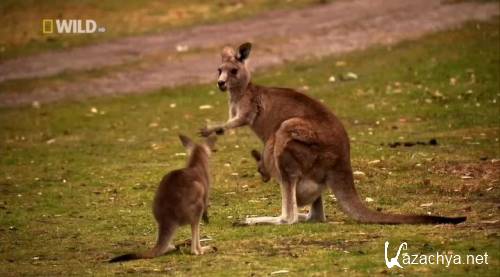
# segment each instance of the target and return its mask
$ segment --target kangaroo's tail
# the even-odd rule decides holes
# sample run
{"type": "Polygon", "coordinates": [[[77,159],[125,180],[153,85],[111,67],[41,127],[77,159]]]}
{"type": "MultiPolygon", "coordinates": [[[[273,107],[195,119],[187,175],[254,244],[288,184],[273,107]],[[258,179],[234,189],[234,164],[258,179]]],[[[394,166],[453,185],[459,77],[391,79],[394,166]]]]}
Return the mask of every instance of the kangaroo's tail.
{"type": "Polygon", "coordinates": [[[336,197],[338,202],[345,213],[357,221],[363,223],[386,224],[457,224],[465,221],[467,217],[448,217],[424,215],[412,215],[390,214],[383,213],[369,209],[361,200],[354,186],[352,170],[347,170],[334,172],[328,182],[329,185],[336,197]]]}
{"type": "Polygon", "coordinates": [[[122,262],[139,259],[150,259],[165,254],[170,248],[169,243],[173,235],[175,230],[175,226],[162,226],[160,225],[157,244],[151,249],[141,253],[133,253],[121,255],[109,260],[109,263],[122,262]]]}
{"type": "Polygon", "coordinates": [[[154,257],[152,255],[151,258],[148,254],[148,256],[144,255],[144,253],[129,253],[131,254],[126,254],[118,256],[110,260],[109,259],[109,263],[121,262],[139,259],[152,258],[154,257]]]}

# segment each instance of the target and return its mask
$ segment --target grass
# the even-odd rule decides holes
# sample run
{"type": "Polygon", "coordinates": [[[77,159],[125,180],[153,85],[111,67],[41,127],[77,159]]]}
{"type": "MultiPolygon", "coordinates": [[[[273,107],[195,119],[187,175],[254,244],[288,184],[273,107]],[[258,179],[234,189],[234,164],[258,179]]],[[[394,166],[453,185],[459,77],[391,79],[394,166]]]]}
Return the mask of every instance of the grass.
{"type": "MultiPolygon", "coordinates": [[[[176,136],[180,132],[193,136],[206,122],[226,120],[227,111],[225,95],[214,91],[214,85],[188,86],[158,91],[149,95],[94,99],[86,102],[45,105],[39,108],[0,109],[0,276],[33,275],[138,275],[224,276],[245,275],[263,276],[282,269],[290,270],[289,276],[362,275],[472,275],[495,276],[499,266],[498,224],[486,224],[498,219],[498,164],[491,161],[500,157],[499,132],[499,19],[491,23],[472,24],[460,29],[437,34],[391,47],[379,47],[347,55],[294,63],[255,74],[256,83],[306,89],[311,96],[324,101],[344,122],[352,140],[353,168],[367,175],[355,181],[362,196],[374,199],[367,205],[387,211],[469,216],[464,226],[387,226],[358,224],[345,216],[327,192],[324,196],[328,223],[281,226],[232,227],[232,221],[250,215],[277,215],[280,210],[279,188],[275,183],[262,184],[249,154],[250,149],[262,147],[255,136],[245,128],[219,138],[218,151],[213,157],[213,187],[211,195],[210,224],[202,226],[202,234],[212,236],[219,252],[197,257],[188,254],[188,250],[159,258],[114,265],[105,263],[111,256],[148,248],[155,242],[156,227],[149,208],[158,182],[167,171],[184,166],[184,157],[175,155],[183,150],[176,136]],[[462,255],[489,253],[489,265],[407,266],[403,269],[386,269],[384,262],[384,241],[391,242],[391,254],[402,241],[407,241],[411,253],[431,253],[447,251],[462,255]],[[427,140],[435,137],[440,145],[391,148],[386,146],[387,142],[427,140]],[[359,76],[359,80],[330,83],[328,78],[354,71],[359,76]],[[199,105],[211,104],[214,109],[200,110],[199,105]],[[420,205],[433,202],[428,208],[420,205]]],[[[176,243],[190,237],[190,228],[184,227],[176,234],[176,243]]]]}
{"type": "Polygon", "coordinates": [[[119,0],[105,1],[90,0],[82,1],[63,1],[5,0],[0,3],[0,36],[2,40],[0,44],[0,61],[25,55],[68,48],[100,42],[133,35],[156,33],[175,28],[181,28],[201,24],[208,24],[249,17],[270,10],[278,9],[284,6],[290,9],[316,4],[320,1],[314,0],[285,0],[271,1],[267,0],[241,1],[225,1],[219,0],[215,1],[197,0],[193,1],[171,0],[167,1],[149,0],[145,1],[133,0],[117,1],[119,0]],[[48,35],[42,33],[42,19],[91,19],[96,21],[98,26],[106,28],[106,32],[85,35],[77,34],[62,35],[58,34],[48,35]]]}

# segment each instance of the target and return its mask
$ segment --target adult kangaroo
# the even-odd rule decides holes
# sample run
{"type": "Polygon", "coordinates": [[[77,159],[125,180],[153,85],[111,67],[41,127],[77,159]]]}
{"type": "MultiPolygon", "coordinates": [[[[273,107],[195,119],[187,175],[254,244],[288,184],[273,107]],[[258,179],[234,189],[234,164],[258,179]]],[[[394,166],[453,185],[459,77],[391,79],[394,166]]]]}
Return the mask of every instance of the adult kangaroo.
{"type": "Polygon", "coordinates": [[[251,43],[243,43],[236,51],[230,47],[224,47],[222,51],[222,62],[219,68],[218,86],[221,91],[229,91],[229,120],[222,125],[201,128],[200,133],[204,137],[213,133],[222,134],[225,130],[248,125],[264,144],[264,149],[262,157],[265,169],[281,185],[282,201],[282,215],[277,217],[262,217],[248,218],[242,223],[249,225],[262,223],[267,224],[293,224],[300,220],[325,221],[321,193],[328,187],[332,190],[344,212],[357,221],[364,223],[391,224],[436,224],[451,223],[455,224],[465,221],[467,217],[447,217],[423,215],[406,215],[382,213],[367,208],[360,198],[354,186],[350,157],[350,148],[348,136],[340,120],[323,104],[306,95],[291,89],[258,86],[252,83],[246,61],[250,54],[251,43]],[[299,215],[297,206],[312,205],[308,215],[299,215]]]}

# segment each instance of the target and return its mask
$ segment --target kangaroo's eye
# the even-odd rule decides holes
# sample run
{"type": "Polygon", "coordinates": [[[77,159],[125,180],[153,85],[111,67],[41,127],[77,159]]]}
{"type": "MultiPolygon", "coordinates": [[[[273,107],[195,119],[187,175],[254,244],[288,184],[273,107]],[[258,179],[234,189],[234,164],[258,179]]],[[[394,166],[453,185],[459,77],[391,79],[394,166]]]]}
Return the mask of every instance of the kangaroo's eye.
{"type": "Polygon", "coordinates": [[[238,73],[238,69],[233,69],[230,71],[232,75],[236,75],[238,73]]]}
{"type": "Polygon", "coordinates": [[[218,69],[216,70],[218,70],[218,74],[221,75],[222,71],[220,68],[218,69]]]}

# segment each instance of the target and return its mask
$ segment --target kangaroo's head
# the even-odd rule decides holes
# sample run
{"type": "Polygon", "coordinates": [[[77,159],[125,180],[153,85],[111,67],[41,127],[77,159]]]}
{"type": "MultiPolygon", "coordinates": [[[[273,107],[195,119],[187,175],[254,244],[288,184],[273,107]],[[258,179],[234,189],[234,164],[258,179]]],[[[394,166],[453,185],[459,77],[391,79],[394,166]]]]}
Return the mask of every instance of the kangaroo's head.
{"type": "Polygon", "coordinates": [[[250,80],[250,73],[246,65],[246,61],[250,54],[252,44],[247,42],[239,46],[236,51],[232,48],[228,46],[224,47],[221,54],[222,62],[218,69],[218,86],[221,91],[225,91],[229,89],[229,91],[234,93],[245,90],[250,80]]]}
{"type": "Polygon", "coordinates": [[[252,157],[256,160],[258,168],[258,171],[262,178],[263,182],[267,183],[270,179],[271,178],[269,173],[266,169],[261,155],[257,150],[253,149],[251,152],[252,157]]]}
{"type": "Polygon", "coordinates": [[[193,140],[188,137],[184,135],[180,134],[179,137],[183,145],[186,149],[189,155],[189,156],[193,156],[194,153],[202,153],[206,155],[208,157],[210,156],[212,152],[215,152],[215,143],[217,139],[217,135],[212,135],[206,138],[203,143],[199,144],[196,144],[193,140]]]}

